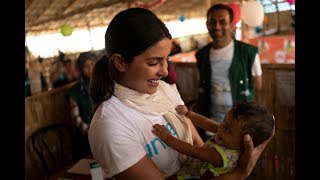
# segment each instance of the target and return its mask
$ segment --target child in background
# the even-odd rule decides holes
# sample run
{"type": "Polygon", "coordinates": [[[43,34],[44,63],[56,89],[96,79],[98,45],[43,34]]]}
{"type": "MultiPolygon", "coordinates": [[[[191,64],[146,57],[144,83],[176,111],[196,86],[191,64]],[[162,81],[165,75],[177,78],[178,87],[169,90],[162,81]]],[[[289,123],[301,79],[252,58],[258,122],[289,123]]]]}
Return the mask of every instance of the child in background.
{"type": "Polygon", "coordinates": [[[274,127],[274,117],[264,107],[251,102],[241,102],[234,105],[232,109],[227,114],[223,122],[219,123],[213,121],[201,115],[189,110],[185,105],[178,105],[176,109],[178,113],[182,114],[191,119],[194,124],[207,131],[213,132],[215,134],[200,148],[179,140],[170,134],[170,132],[163,125],[155,124],[152,132],[156,135],[169,146],[181,153],[190,156],[187,161],[183,166],[181,170],[177,173],[178,179],[209,179],[213,177],[216,177],[232,170],[236,167],[240,151],[242,150],[243,144],[242,139],[245,134],[250,134],[253,140],[254,146],[261,144],[265,140],[272,136],[274,127]]]}

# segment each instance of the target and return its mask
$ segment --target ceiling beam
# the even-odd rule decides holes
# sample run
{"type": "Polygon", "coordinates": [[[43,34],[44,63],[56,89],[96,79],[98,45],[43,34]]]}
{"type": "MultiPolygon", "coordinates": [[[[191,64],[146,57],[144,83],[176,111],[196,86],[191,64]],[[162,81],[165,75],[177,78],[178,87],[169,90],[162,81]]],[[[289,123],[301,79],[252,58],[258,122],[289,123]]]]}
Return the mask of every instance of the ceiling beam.
{"type": "Polygon", "coordinates": [[[35,0],[25,0],[25,10],[29,10],[27,9],[33,4],[35,0]]]}
{"type": "Polygon", "coordinates": [[[62,14],[65,14],[68,10],[71,6],[72,8],[72,5],[78,0],[70,0],[66,6],[62,14]]]}
{"type": "Polygon", "coordinates": [[[29,22],[31,23],[27,25],[29,26],[35,26],[46,23],[53,21],[57,21],[60,20],[65,19],[72,16],[77,14],[84,13],[91,11],[95,9],[103,8],[106,7],[123,2],[125,0],[109,0],[109,1],[98,4],[89,5],[85,7],[77,9],[77,10],[71,12],[57,17],[51,18],[44,20],[43,20],[36,22],[29,22]]]}
{"type": "Polygon", "coordinates": [[[51,8],[49,7],[52,7],[55,2],[56,1],[58,0],[49,0],[49,2],[46,7],[42,7],[41,11],[38,11],[40,12],[36,15],[37,19],[41,18],[45,12],[50,10],[51,8]]]}

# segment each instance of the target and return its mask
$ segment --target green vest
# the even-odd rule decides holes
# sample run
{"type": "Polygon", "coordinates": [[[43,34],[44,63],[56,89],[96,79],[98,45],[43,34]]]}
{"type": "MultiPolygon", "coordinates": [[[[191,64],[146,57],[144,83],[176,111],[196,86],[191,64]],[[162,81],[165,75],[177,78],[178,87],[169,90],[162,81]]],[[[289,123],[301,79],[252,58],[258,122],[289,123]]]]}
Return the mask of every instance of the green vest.
{"type": "MultiPolygon", "coordinates": [[[[229,78],[231,89],[233,104],[239,101],[245,100],[246,101],[252,101],[254,98],[254,92],[252,80],[252,75],[251,71],[252,67],[255,57],[258,52],[258,48],[257,47],[240,41],[234,40],[234,53],[231,65],[229,69],[229,78]]],[[[196,56],[197,61],[197,65],[199,69],[200,77],[199,87],[198,106],[198,112],[203,115],[207,117],[211,116],[210,108],[212,105],[210,96],[211,86],[211,75],[212,71],[209,57],[210,49],[213,43],[209,43],[209,44],[197,51],[196,56]]]]}
{"type": "Polygon", "coordinates": [[[81,93],[80,86],[81,88],[80,82],[78,82],[67,91],[67,95],[75,100],[79,109],[79,114],[82,119],[85,123],[90,124],[92,118],[94,113],[93,110],[93,102],[92,98],[88,95],[85,95],[81,93]]]}

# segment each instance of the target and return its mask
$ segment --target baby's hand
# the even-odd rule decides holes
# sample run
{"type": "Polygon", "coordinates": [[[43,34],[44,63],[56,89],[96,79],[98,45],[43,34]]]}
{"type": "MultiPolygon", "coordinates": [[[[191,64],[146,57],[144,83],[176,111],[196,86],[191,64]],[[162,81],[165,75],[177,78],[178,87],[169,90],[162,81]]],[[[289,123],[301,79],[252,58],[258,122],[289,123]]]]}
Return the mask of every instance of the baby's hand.
{"type": "Polygon", "coordinates": [[[163,125],[162,125],[157,124],[153,125],[154,130],[151,131],[156,135],[164,142],[168,139],[171,135],[167,128],[163,125]]]}
{"type": "Polygon", "coordinates": [[[189,110],[188,109],[185,105],[179,105],[175,108],[177,112],[183,115],[186,115],[189,110]]]}

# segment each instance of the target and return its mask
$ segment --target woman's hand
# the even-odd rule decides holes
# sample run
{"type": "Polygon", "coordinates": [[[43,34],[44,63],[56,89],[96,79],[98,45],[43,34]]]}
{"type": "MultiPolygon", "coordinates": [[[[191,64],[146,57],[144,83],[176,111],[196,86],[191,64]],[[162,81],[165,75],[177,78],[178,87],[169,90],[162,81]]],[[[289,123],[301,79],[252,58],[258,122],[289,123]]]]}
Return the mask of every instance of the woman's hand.
{"type": "Polygon", "coordinates": [[[249,176],[256,164],[261,154],[274,135],[275,133],[275,127],[274,127],[272,136],[268,139],[263,142],[263,143],[259,145],[254,148],[253,142],[252,139],[249,134],[246,134],[244,137],[244,150],[243,154],[241,154],[239,161],[239,163],[236,170],[242,178],[242,176],[245,178],[249,176]]]}

